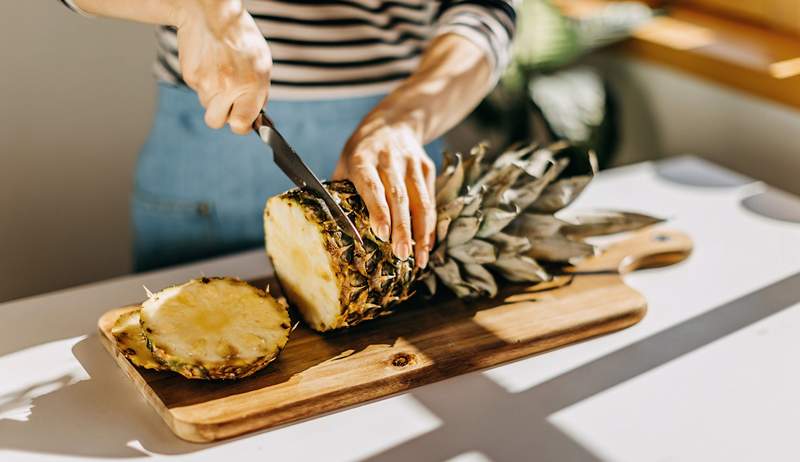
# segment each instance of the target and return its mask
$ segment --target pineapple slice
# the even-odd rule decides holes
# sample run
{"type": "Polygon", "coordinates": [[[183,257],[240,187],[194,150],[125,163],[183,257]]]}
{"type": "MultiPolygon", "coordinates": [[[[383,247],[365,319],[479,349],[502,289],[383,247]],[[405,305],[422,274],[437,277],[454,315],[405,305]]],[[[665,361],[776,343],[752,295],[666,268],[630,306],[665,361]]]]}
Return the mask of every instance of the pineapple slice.
{"type": "Polygon", "coordinates": [[[148,348],[140,326],[140,312],[138,309],[126,312],[119,316],[111,330],[111,332],[116,341],[116,345],[120,352],[135,365],[146,369],[161,370],[168,370],[168,368],[157,361],[148,348]]]}
{"type": "Polygon", "coordinates": [[[287,342],[290,329],[290,320],[286,306],[263,291],[237,279],[227,278],[204,278],[192,280],[181,285],[165,289],[153,295],[143,303],[140,316],[142,332],[149,348],[156,360],[188,378],[213,379],[232,379],[245,377],[264,367],[276,358],[287,342]]]}

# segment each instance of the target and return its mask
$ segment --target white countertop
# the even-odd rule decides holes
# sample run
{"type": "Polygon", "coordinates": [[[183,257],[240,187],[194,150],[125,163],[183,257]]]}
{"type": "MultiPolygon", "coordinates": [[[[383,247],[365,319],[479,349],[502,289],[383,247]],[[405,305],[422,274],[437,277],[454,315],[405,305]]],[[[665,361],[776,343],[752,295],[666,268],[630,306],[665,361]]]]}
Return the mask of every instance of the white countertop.
{"type": "Polygon", "coordinates": [[[800,228],[799,200],[689,156],[655,164],[643,164],[602,172],[575,208],[598,207],[638,210],[672,218],[669,226],[688,232],[696,244],[690,260],[676,266],[630,274],[625,280],[645,295],[651,308],[642,323],[623,331],[479,373],[468,374],[393,397],[291,425],[211,445],[188,444],[173,436],[99,343],[95,321],[105,310],[143,299],[143,283],[153,290],[200,275],[234,275],[244,278],[263,276],[270,269],[261,249],[174,269],[132,276],[0,304],[0,461],[149,459],[169,456],[171,460],[338,460],[421,461],[617,460],[621,461],[800,460],[800,228]]]}

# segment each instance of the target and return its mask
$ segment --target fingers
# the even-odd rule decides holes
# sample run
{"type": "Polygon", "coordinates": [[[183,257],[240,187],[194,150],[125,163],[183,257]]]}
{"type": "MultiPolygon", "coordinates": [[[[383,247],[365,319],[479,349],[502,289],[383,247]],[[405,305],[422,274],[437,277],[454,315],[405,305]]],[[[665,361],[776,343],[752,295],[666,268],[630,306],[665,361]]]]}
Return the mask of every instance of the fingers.
{"type": "Polygon", "coordinates": [[[413,249],[412,244],[411,222],[408,191],[405,182],[405,166],[396,162],[382,162],[378,170],[386,192],[386,198],[390,210],[392,234],[392,248],[396,256],[402,260],[406,260],[411,254],[413,249]]]}
{"type": "Polygon", "coordinates": [[[414,249],[416,265],[420,268],[426,268],[432,243],[433,231],[435,229],[436,211],[430,193],[427,180],[421,163],[418,158],[411,158],[408,163],[406,179],[406,184],[409,196],[410,212],[414,240],[416,244],[414,249]]]}
{"type": "Polygon", "coordinates": [[[428,249],[431,250],[435,244],[436,230],[437,211],[436,209],[437,205],[435,200],[436,194],[435,182],[436,178],[436,168],[434,163],[423,150],[423,154],[425,154],[422,158],[421,165],[422,171],[425,179],[425,183],[427,188],[430,206],[433,209],[432,216],[433,225],[429,231],[428,240],[428,249]]]}
{"type": "Polygon", "coordinates": [[[252,124],[258,115],[266,99],[266,91],[261,92],[249,92],[238,95],[228,93],[215,95],[207,100],[205,118],[205,122],[210,128],[217,129],[221,128],[227,123],[229,124],[232,132],[242,135],[248,134],[251,130],[252,124]]]}
{"type": "Polygon", "coordinates": [[[400,260],[407,260],[413,253],[417,267],[425,268],[429,261],[429,253],[435,242],[436,213],[435,196],[435,166],[416,139],[412,139],[387,131],[373,133],[352,150],[346,149],[339,161],[333,175],[334,179],[350,178],[365,203],[370,215],[370,225],[375,235],[383,241],[389,241],[391,236],[392,251],[400,260]]]}
{"type": "Polygon", "coordinates": [[[204,119],[206,124],[213,129],[218,129],[223,127],[228,119],[234,102],[236,98],[236,95],[229,93],[220,93],[209,99],[204,119]]]}
{"type": "Polygon", "coordinates": [[[253,122],[257,117],[264,103],[265,97],[264,93],[251,92],[243,95],[236,99],[232,107],[228,121],[231,131],[237,134],[242,135],[248,134],[251,131],[253,122]]]}
{"type": "Polygon", "coordinates": [[[386,200],[386,193],[381,179],[375,167],[366,163],[362,164],[356,164],[352,169],[352,174],[349,175],[355,186],[357,191],[364,201],[370,216],[370,224],[373,234],[383,241],[390,241],[390,213],[389,206],[386,200]]]}

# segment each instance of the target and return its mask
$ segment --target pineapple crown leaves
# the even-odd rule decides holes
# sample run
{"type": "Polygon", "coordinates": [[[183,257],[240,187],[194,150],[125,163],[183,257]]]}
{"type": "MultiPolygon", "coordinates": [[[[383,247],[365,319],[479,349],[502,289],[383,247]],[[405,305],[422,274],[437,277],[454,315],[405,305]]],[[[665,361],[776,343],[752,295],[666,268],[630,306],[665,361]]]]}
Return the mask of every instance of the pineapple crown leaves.
{"type": "Polygon", "coordinates": [[[634,230],[663,221],[646,215],[626,212],[599,212],[562,218],[554,215],[575,201],[598,171],[596,158],[593,151],[559,142],[542,148],[534,144],[513,146],[492,160],[487,159],[488,144],[481,143],[465,154],[444,152],[444,166],[436,181],[437,224],[436,231],[437,241],[431,255],[430,269],[422,278],[430,293],[435,294],[439,281],[460,298],[493,297],[499,292],[495,273],[510,281],[536,283],[550,280],[552,276],[538,263],[565,264],[597,253],[594,246],[581,240],[587,237],[634,230]]]}

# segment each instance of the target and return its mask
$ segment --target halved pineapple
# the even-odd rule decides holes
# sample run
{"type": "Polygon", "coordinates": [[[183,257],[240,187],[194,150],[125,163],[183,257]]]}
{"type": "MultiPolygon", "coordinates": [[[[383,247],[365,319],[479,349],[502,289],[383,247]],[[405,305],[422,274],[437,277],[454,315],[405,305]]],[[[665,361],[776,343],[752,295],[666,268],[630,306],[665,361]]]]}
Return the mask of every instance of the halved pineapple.
{"type": "Polygon", "coordinates": [[[168,370],[168,368],[157,361],[148,348],[140,326],[140,311],[138,309],[126,312],[119,316],[111,330],[111,332],[115,339],[117,347],[134,365],[148,369],[161,370],[168,370]]]}
{"type": "Polygon", "coordinates": [[[311,191],[295,189],[269,199],[265,211],[265,238],[269,255],[285,295],[298,309],[306,322],[315,330],[325,331],[354,325],[364,320],[388,314],[397,302],[407,299],[411,294],[410,288],[415,279],[414,259],[402,261],[393,256],[390,243],[381,241],[371,231],[365,205],[350,182],[332,182],[326,186],[353,220],[364,242],[363,248],[355,245],[350,237],[343,234],[330,215],[324,202],[311,191]]]}
{"type": "Polygon", "coordinates": [[[290,330],[290,320],[286,306],[263,291],[237,279],[227,278],[204,278],[192,280],[181,285],[165,289],[153,295],[143,303],[140,316],[141,328],[149,348],[156,360],[188,378],[217,379],[231,379],[245,377],[264,367],[276,357],[286,344],[290,330]]]}
{"type": "Polygon", "coordinates": [[[349,180],[329,182],[326,187],[354,223],[364,242],[363,248],[341,231],[321,199],[309,189],[294,189],[267,200],[264,219],[267,252],[286,296],[312,328],[323,331],[356,325],[360,322],[390,313],[397,303],[412,295],[416,280],[424,282],[431,294],[442,284],[460,298],[495,297],[499,289],[496,275],[512,282],[540,283],[552,278],[539,261],[555,267],[595,254],[596,248],[582,239],[590,236],[637,229],[662,221],[645,215],[620,212],[577,216],[569,222],[556,215],[577,198],[595,174],[597,167],[594,153],[583,148],[558,143],[543,148],[534,145],[512,147],[491,161],[485,161],[486,145],[479,145],[465,155],[445,153],[444,167],[436,182],[437,225],[435,244],[427,271],[415,270],[413,258],[403,261],[393,255],[390,243],[381,241],[371,231],[366,207],[349,180]]]}

